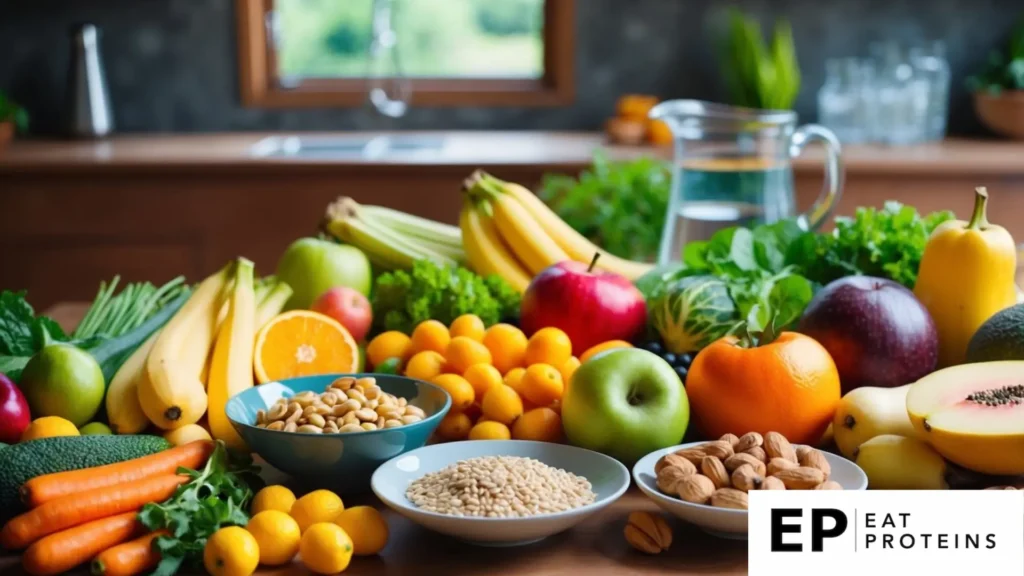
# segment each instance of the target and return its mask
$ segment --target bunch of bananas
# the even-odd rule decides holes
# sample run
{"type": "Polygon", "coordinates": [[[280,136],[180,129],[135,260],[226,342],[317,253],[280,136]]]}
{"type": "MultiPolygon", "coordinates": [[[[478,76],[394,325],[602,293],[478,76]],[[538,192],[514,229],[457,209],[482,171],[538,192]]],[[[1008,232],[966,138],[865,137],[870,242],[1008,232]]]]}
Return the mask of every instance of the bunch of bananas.
{"type": "Polygon", "coordinates": [[[504,181],[478,170],[464,182],[465,203],[460,218],[460,223],[467,262],[474,271],[482,275],[497,274],[520,292],[525,291],[532,277],[547,267],[559,262],[572,260],[590,264],[597,256],[596,267],[634,280],[650,270],[652,265],[623,259],[603,251],[571,227],[528,189],[518,184],[504,181]]]}
{"type": "Polygon", "coordinates": [[[240,257],[200,283],[180,310],[130,356],[113,377],[107,391],[106,408],[109,423],[117,434],[137,434],[152,425],[165,430],[175,430],[197,423],[205,414],[213,437],[223,440],[233,447],[241,446],[241,441],[226,418],[225,407],[228,399],[253,383],[253,351],[256,331],[282,310],[293,291],[288,285],[272,277],[263,282],[255,282],[253,262],[240,257]]]}
{"type": "Polygon", "coordinates": [[[349,197],[340,197],[328,206],[323,226],[325,232],[340,241],[361,249],[375,266],[382,269],[409,269],[416,260],[428,259],[442,265],[455,266],[465,261],[461,231],[457,227],[380,206],[362,205],[349,197]]]}

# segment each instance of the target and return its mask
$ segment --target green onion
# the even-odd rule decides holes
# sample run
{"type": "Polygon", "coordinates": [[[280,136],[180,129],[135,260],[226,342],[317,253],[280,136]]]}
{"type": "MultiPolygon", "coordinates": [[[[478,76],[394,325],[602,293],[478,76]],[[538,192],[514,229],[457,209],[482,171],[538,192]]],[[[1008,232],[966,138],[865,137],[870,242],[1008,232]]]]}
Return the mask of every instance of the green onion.
{"type": "Polygon", "coordinates": [[[126,284],[120,293],[114,295],[120,281],[120,276],[116,276],[109,282],[101,282],[96,298],[72,336],[76,339],[84,339],[96,336],[115,337],[125,334],[140,325],[188,288],[180,276],[159,287],[147,282],[126,284]]]}

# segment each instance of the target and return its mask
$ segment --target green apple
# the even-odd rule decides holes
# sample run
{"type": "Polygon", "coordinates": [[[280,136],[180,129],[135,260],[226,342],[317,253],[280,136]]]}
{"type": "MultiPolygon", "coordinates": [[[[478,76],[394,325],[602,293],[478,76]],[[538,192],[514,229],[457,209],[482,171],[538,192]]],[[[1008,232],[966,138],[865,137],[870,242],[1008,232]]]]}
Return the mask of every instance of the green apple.
{"type": "Polygon", "coordinates": [[[105,384],[102,371],[96,360],[87,352],[69,343],[51,343],[33,356],[23,370],[19,384],[24,393],[33,417],[58,416],[71,421],[76,427],[85,425],[93,418],[102,405],[105,392],[105,384]]]}
{"type": "Polygon", "coordinates": [[[356,247],[313,238],[303,238],[291,243],[279,261],[276,273],[277,277],[289,285],[294,292],[286,305],[286,309],[308,309],[319,296],[330,289],[339,286],[345,286],[355,289],[367,297],[370,292],[372,275],[369,261],[365,254],[356,247]]]}
{"type": "Polygon", "coordinates": [[[576,370],[562,402],[562,417],[565,434],[571,444],[607,454],[629,465],[650,452],[681,443],[689,422],[689,403],[683,384],[667,362],[653,353],[637,348],[608,350],[590,359],[576,370]]]}

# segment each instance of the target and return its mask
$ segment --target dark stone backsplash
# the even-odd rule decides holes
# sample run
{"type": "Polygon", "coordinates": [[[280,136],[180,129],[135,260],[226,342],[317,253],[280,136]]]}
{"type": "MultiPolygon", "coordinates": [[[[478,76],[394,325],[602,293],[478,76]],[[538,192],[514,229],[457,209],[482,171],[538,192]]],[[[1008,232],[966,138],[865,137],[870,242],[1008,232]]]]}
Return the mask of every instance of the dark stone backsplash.
{"type": "MultiPolygon", "coordinates": [[[[365,109],[268,110],[245,108],[240,103],[237,76],[234,2],[230,0],[5,0],[0,25],[0,84],[30,109],[34,133],[60,134],[67,108],[64,97],[69,53],[69,31],[75,22],[93,22],[102,29],[101,48],[114,108],[117,132],[178,132],[267,130],[438,129],[599,129],[621,93],[644,92],[666,97],[721,98],[723,94],[708,24],[714,8],[727,4],[720,0],[577,0],[576,65],[576,102],[564,108],[416,108],[400,121],[388,121],[365,109]]],[[[737,3],[757,15],[788,18],[792,22],[804,81],[796,107],[804,121],[815,119],[816,93],[823,80],[825,58],[866,54],[869,41],[890,38],[904,40],[945,39],[953,74],[950,128],[954,134],[983,134],[973,114],[970,99],[963,86],[963,78],[976,70],[993,46],[1004,41],[1014,23],[1024,14],[1024,5],[1018,0],[742,0],[737,3]]]]}

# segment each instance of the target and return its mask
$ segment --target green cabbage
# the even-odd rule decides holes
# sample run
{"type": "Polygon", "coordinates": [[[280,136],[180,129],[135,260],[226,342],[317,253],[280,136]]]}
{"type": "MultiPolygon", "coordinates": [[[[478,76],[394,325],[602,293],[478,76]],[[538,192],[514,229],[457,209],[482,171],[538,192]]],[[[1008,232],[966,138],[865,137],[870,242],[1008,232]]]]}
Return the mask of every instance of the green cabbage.
{"type": "Polygon", "coordinates": [[[725,282],[713,276],[703,275],[681,277],[664,285],[654,293],[648,302],[650,322],[660,335],[668,351],[678,354],[698,351],[728,333],[736,326],[739,319],[737,310],[725,282]]]}

